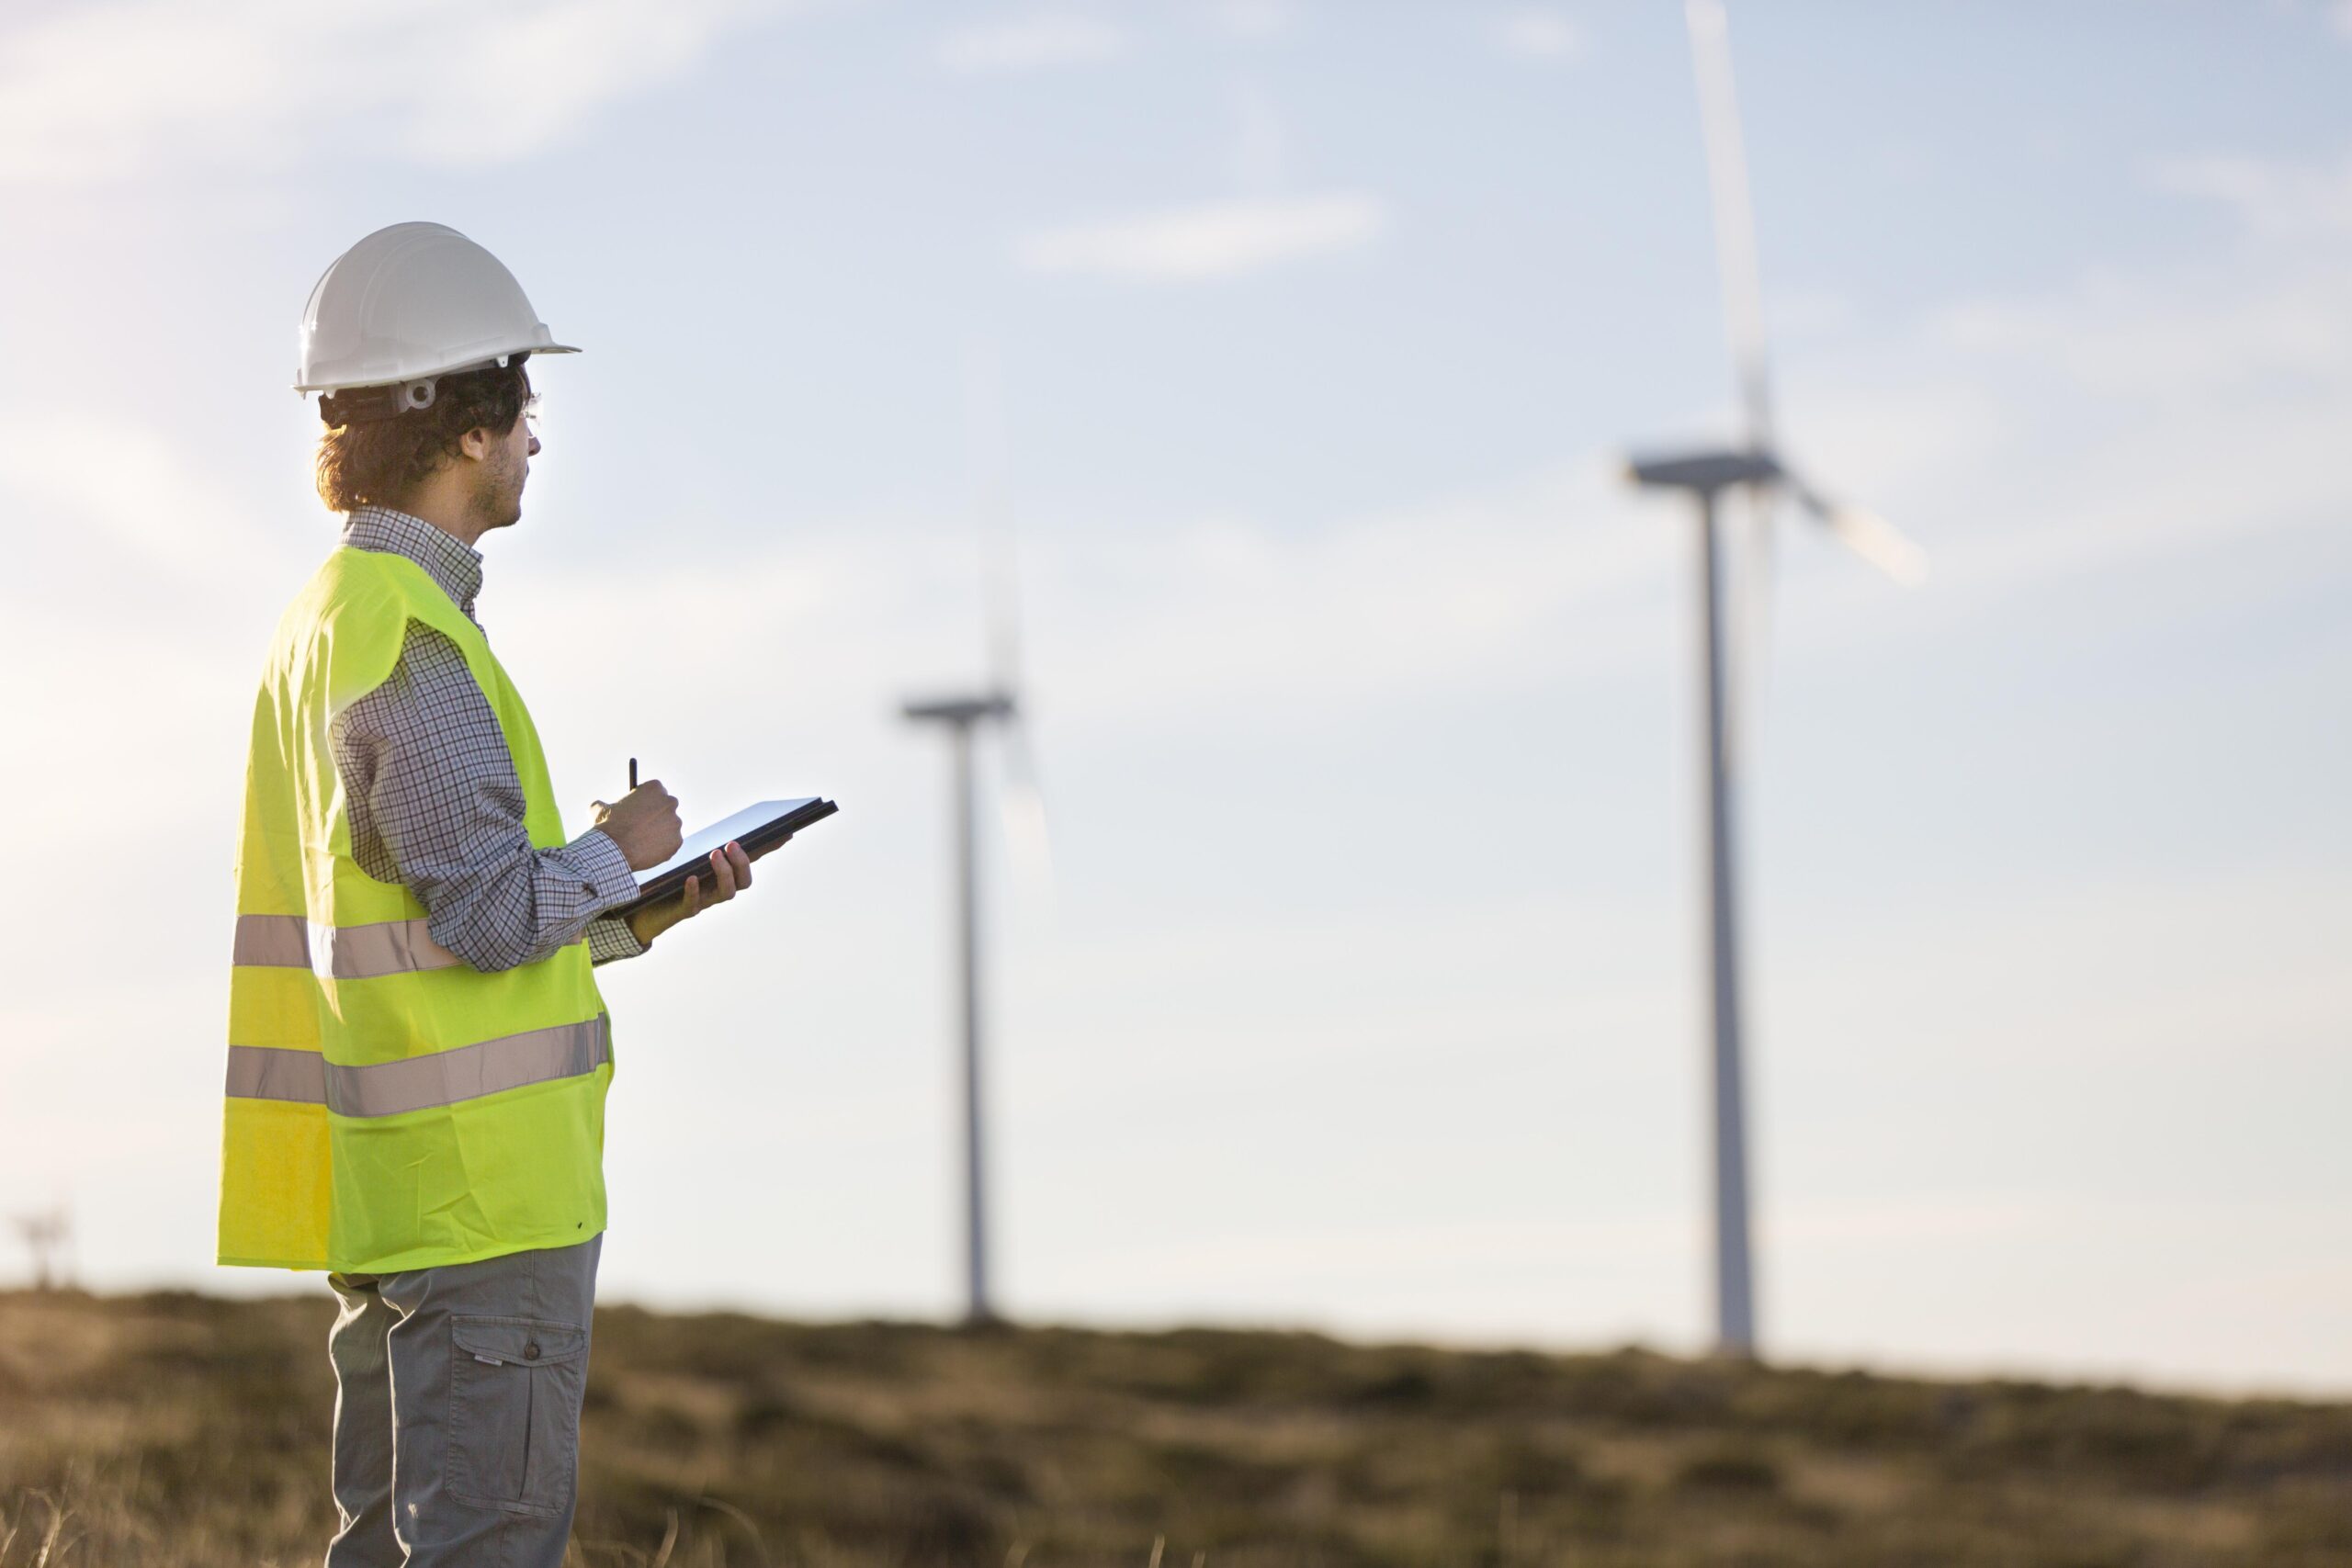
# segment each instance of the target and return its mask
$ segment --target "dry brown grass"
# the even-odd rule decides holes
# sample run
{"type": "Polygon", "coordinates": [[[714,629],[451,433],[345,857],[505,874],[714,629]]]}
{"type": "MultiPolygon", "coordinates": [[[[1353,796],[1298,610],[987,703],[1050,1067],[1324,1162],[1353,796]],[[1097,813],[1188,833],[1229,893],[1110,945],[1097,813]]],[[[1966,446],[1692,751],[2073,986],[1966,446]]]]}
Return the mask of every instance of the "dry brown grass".
{"type": "MultiPolygon", "coordinates": [[[[1278,1565],[2057,1564],[2071,1568],[2352,1564],[2352,1407],[2285,1402],[2230,1402],[2007,1382],[1963,1384],[1682,1361],[1635,1351],[1568,1357],[1346,1345],[1314,1336],[1196,1331],[1128,1336],[1046,1328],[967,1334],[909,1324],[794,1325],[732,1315],[662,1316],[626,1307],[599,1311],[573,1562],[583,1568],[876,1568],[888,1564],[1268,1568],[1278,1565]]],[[[192,1296],[0,1295],[0,1568],[315,1563],[334,1519],[326,1482],[328,1300],[321,1295],[242,1304],[192,1296]]]]}

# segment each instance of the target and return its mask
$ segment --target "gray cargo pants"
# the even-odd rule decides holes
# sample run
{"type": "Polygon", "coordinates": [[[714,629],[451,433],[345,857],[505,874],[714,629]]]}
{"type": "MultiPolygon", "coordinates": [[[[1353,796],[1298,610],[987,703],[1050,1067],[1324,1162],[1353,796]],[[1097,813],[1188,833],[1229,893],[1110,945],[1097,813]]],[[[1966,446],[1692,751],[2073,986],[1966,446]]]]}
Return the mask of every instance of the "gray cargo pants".
{"type": "Polygon", "coordinates": [[[379,1275],[329,1275],[343,1306],[329,1339],[337,1379],[332,1483],[342,1523],[326,1553],[328,1568],[560,1568],[575,1506],[579,1425],[586,1375],[600,1236],[574,1247],[517,1253],[484,1261],[379,1275]]]}

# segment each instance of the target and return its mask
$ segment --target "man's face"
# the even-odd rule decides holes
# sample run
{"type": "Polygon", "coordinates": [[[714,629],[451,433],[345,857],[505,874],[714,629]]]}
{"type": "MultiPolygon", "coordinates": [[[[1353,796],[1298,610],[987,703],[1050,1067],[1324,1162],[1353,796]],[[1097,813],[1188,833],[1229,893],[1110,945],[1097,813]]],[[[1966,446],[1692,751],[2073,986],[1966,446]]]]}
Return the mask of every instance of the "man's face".
{"type": "Polygon", "coordinates": [[[478,466],[472,504],[473,513],[485,530],[511,525],[520,519],[522,492],[527,480],[529,459],[541,449],[529,416],[518,417],[511,430],[503,438],[489,431],[478,433],[485,439],[485,450],[478,466]]]}

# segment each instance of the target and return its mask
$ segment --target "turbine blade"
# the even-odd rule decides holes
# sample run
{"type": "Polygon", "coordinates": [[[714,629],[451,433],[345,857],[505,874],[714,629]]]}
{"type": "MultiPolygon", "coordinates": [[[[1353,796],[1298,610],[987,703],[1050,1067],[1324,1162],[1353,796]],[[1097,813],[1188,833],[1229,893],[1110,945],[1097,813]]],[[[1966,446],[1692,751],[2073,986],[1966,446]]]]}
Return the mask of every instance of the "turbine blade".
{"type": "Polygon", "coordinates": [[[995,342],[975,337],[967,357],[967,389],[984,626],[984,651],[989,690],[1011,700],[1013,711],[1001,728],[1004,774],[998,812],[1016,876],[1044,889],[1049,904],[1054,886],[1051,841],[1028,717],[1028,693],[1024,690],[1017,523],[1012,497],[1010,445],[1001,366],[995,342]]]}
{"type": "Polygon", "coordinates": [[[983,520],[983,590],[988,676],[992,688],[1021,700],[1023,668],[1017,540],[1012,510],[1000,494],[983,520]]]}
{"type": "Polygon", "coordinates": [[[1774,437],[1759,266],[1747,162],[1729,51],[1726,18],[1721,0],[1686,0],[1686,18],[1690,39],[1708,172],[1725,329],[1751,450],[1770,449],[1774,437]]]}
{"type": "Polygon", "coordinates": [[[1735,773],[1752,756],[1760,743],[1764,712],[1770,690],[1773,670],[1773,635],[1777,564],[1777,536],[1781,502],[1776,488],[1752,487],[1747,491],[1747,526],[1743,547],[1733,558],[1733,617],[1728,642],[1734,662],[1729,673],[1728,755],[1735,773]]]}
{"type": "Polygon", "coordinates": [[[1001,811],[1007,841],[1017,873],[1046,891],[1049,899],[1055,885],[1053,849],[1045,797],[1027,718],[1019,715],[1002,728],[1007,781],[1001,797],[1001,811]]]}
{"type": "Polygon", "coordinates": [[[1903,585],[1915,587],[1926,580],[1928,563],[1924,549],[1871,511],[1846,504],[1833,509],[1825,521],[1851,550],[1903,585]]]}
{"type": "Polygon", "coordinates": [[[1018,695],[1021,675],[1018,550],[1012,488],[1010,444],[1001,359],[995,342],[976,336],[968,345],[967,367],[969,456],[981,583],[984,666],[994,689],[1018,695]]]}
{"type": "Polygon", "coordinates": [[[1856,504],[1831,502],[1800,483],[1793,487],[1800,502],[1856,555],[1904,586],[1917,586],[1928,575],[1928,557],[1920,547],[1876,513],[1856,504]]]}

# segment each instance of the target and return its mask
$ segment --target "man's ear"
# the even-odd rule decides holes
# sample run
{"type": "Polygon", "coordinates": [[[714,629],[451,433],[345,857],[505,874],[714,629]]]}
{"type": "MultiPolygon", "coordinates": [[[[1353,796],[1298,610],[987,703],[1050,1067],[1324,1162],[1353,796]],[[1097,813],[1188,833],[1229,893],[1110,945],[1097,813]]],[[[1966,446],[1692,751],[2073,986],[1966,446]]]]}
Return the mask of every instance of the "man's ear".
{"type": "Polygon", "coordinates": [[[477,427],[465,433],[458,443],[458,450],[463,456],[477,461],[485,460],[495,443],[492,433],[485,427],[477,427]]]}

